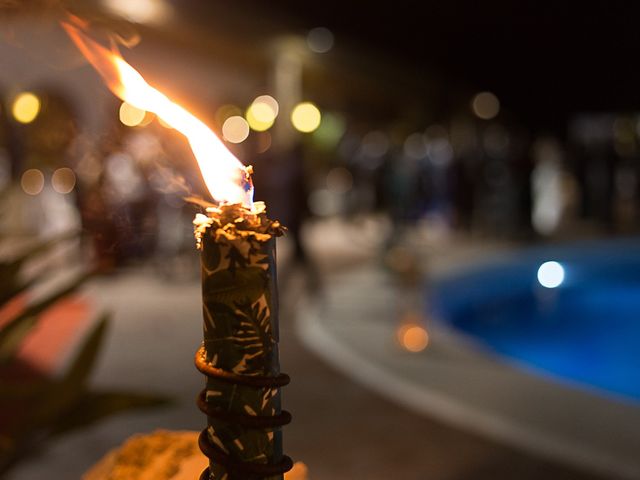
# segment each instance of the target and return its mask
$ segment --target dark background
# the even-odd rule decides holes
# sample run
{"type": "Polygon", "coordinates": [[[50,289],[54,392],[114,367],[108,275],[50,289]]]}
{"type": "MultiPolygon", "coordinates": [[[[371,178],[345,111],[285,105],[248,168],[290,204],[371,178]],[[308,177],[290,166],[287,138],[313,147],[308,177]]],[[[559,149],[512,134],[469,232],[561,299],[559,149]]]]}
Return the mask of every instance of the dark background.
{"type": "MultiPolygon", "coordinates": [[[[562,130],[568,115],[578,112],[609,111],[632,111],[640,105],[640,78],[637,67],[640,39],[638,24],[640,5],[634,2],[554,2],[497,0],[478,2],[458,0],[413,2],[409,1],[377,2],[328,0],[309,2],[286,0],[265,3],[253,0],[239,0],[234,7],[248,15],[272,19],[278,16],[277,25],[304,30],[317,26],[326,26],[336,34],[336,44],[348,43],[374,54],[403,62],[410,67],[410,75],[427,78],[442,74],[449,83],[463,82],[476,88],[494,91],[504,105],[523,121],[536,129],[562,130]]],[[[179,4],[192,18],[211,18],[203,13],[222,8],[214,3],[190,0],[179,4]]]]}

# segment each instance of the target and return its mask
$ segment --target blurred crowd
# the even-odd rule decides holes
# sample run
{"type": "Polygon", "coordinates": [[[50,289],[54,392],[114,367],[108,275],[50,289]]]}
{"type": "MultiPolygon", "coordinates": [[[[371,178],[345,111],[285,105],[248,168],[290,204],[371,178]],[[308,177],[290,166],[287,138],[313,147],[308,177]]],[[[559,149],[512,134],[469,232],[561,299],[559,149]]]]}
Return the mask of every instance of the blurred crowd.
{"type": "MultiPolygon", "coordinates": [[[[327,115],[317,132],[299,135],[286,147],[264,142],[264,136],[251,135],[244,143],[228,145],[244,163],[255,166],[256,199],[266,201],[272,216],[287,225],[295,247],[295,258],[304,263],[307,259],[300,233],[306,221],[312,218],[387,215],[394,227],[389,243],[406,228],[424,222],[434,228],[471,235],[531,240],[597,233],[635,232],[640,202],[638,183],[640,125],[636,117],[600,114],[579,116],[570,121],[565,136],[532,132],[514,122],[475,115],[471,112],[414,131],[394,125],[369,130],[344,121],[327,133],[338,117],[327,115]]],[[[65,98],[45,90],[40,92],[37,116],[27,122],[16,121],[15,105],[5,103],[0,106],[0,188],[3,199],[0,214],[3,235],[48,235],[74,229],[82,233],[87,257],[93,258],[99,271],[108,272],[132,262],[151,259],[168,264],[194,248],[190,227],[195,207],[184,202],[183,196],[194,193],[207,197],[198,171],[184,138],[151,119],[133,128],[119,122],[115,103],[112,126],[97,140],[82,136],[72,106],[65,98]]]]}

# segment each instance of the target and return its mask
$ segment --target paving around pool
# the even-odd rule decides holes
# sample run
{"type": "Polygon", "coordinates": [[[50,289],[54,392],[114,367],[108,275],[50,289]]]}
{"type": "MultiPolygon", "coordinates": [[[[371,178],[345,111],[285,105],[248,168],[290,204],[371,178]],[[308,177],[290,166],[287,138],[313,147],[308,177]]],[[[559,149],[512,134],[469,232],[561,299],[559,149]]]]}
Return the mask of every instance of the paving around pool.
{"type": "Polygon", "coordinates": [[[617,478],[640,479],[640,459],[637,454],[640,443],[640,407],[635,379],[639,375],[637,310],[639,282],[635,280],[636,265],[628,261],[628,252],[638,248],[634,239],[610,245],[587,244],[559,249],[537,249],[526,254],[474,248],[450,249],[447,254],[430,256],[431,285],[427,324],[430,345],[421,353],[402,351],[395,340],[399,311],[396,290],[388,273],[373,263],[344,274],[330,285],[323,302],[306,305],[298,328],[305,345],[344,373],[391,400],[421,414],[434,415],[450,423],[520,447],[531,452],[617,478]],[[545,260],[559,258],[566,271],[562,293],[536,285],[536,270],[545,260]],[[569,331],[578,343],[564,342],[569,331]]]}

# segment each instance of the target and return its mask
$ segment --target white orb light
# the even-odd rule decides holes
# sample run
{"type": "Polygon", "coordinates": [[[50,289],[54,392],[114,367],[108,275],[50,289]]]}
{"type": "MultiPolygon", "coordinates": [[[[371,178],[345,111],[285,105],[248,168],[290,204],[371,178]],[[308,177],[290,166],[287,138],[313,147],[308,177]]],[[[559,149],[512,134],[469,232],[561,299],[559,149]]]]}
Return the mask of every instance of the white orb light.
{"type": "Polygon", "coordinates": [[[547,261],[540,266],[537,273],[538,282],[544,287],[550,289],[559,287],[564,282],[565,276],[565,271],[563,266],[559,263],[555,261],[547,261]]]}

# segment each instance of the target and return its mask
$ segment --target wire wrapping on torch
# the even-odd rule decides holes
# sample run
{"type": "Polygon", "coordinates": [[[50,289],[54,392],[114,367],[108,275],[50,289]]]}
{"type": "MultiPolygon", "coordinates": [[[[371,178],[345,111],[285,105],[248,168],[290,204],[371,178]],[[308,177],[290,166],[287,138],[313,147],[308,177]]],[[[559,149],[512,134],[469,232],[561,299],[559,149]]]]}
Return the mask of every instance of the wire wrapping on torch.
{"type": "MultiPolygon", "coordinates": [[[[218,447],[212,444],[205,428],[200,435],[198,441],[199,447],[203,454],[213,461],[225,467],[227,471],[241,475],[251,475],[255,477],[268,477],[285,473],[293,468],[293,460],[284,454],[278,464],[266,464],[236,461],[218,447]]],[[[203,344],[195,354],[195,367],[207,377],[228,383],[256,388],[277,388],[285,386],[290,382],[289,375],[283,374],[273,377],[239,375],[214,367],[206,361],[206,351],[203,344]]],[[[199,409],[209,417],[225,422],[233,423],[251,429],[271,429],[283,426],[291,422],[291,414],[285,411],[273,416],[261,416],[227,412],[215,408],[206,401],[206,388],[198,396],[196,401],[199,409]]],[[[210,476],[209,467],[201,475],[200,480],[209,480],[210,476]]]]}
{"type": "MultiPolygon", "coordinates": [[[[223,466],[230,472],[240,474],[266,477],[283,474],[287,472],[293,468],[293,460],[284,454],[278,464],[265,464],[246,462],[239,462],[232,459],[232,458],[210,442],[206,429],[201,432],[198,441],[199,447],[205,456],[223,466]]],[[[200,477],[208,480],[208,473],[209,469],[207,468],[200,477]]]]}
{"type": "Polygon", "coordinates": [[[212,378],[228,383],[258,388],[276,388],[285,386],[290,383],[290,377],[284,373],[274,377],[239,375],[214,367],[206,361],[206,351],[203,345],[195,354],[195,364],[197,369],[206,376],[212,378]]]}
{"type": "Polygon", "coordinates": [[[290,423],[292,419],[291,414],[287,411],[282,411],[279,415],[271,416],[262,416],[242,414],[235,414],[212,407],[206,400],[206,388],[200,392],[197,398],[197,404],[200,410],[208,416],[214,418],[224,421],[241,425],[247,428],[258,429],[265,429],[281,427],[290,423]]]}

